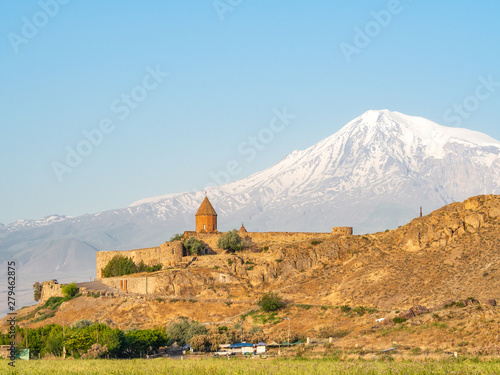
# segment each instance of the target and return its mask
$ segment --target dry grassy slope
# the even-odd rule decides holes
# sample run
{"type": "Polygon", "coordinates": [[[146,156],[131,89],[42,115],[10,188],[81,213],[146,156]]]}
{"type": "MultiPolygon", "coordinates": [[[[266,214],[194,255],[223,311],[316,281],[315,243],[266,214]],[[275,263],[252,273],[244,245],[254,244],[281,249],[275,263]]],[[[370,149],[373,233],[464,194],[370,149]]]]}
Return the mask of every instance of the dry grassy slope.
{"type": "MultiPolygon", "coordinates": [[[[430,307],[440,306],[446,300],[474,297],[480,300],[500,298],[500,221],[500,196],[480,196],[446,206],[422,218],[418,218],[395,230],[363,236],[339,237],[314,245],[309,241],[284,244],[270,241],[268,251],[257,249],[236,254],[200,257],[186,269],[161,272],[157,274],[161,279],[158,283],[164,302],[150,301],[134,296],[107,299],[81,297],[63,304],[55,316],[32,325],[36,326],[51,323],[72,322],[83,318],[113,321],[121,328],[133,327],[145,328],[163,324],[181,316],[186,316],[202,322],[237,321],[237,316],[257,306],[242,300],[256,300],[267,290],[279,291],[288,302],[307,304],[370,306],[386,309],[401,310],[418,303],[430,307]],[[203,299],[230,298],[235,302],[229,306],[224,301],[210,302],[203,299]],[[198,302],[169,302],[174,298],[197,298],[198,302]]],[[[332,323],[333,315],[328,319],[311,310],[299,310],[296,314],[296,330],[307,331],[314,327],[332,323]]],[[[19,311],[19,317],[35,309],[31,307],[19,311]]],[[[3,319],[2,332],[7,327],[3,319]]]]}
{"type": "MultiPolygon", "coordinates": [[[[448,205],[422,218],[418,218],[396,230],[364,236],[355,236],[317,245],[315,251],[307,253],[298,247],[299,254],[290,247],[285,250],[283,256],[289,267],[301,269],[307,263],[314,263],[314,257],[324,248],[337,250],[340,261],[328,261],[321,267],[314,267],[305,273],[304,282],[282,290],[289,300],[311,303],[365,305],[399,309],[406,308],[418,303],[430,306],[437,306],[450,299],[464,299],[471,296],[480,299],[499,299],[500,292],[500,196],[480,196],[471,198],[464,202],[448,205]]],[[[290,282],[297,278],[296,272],[291,272],[290,282]]]]}

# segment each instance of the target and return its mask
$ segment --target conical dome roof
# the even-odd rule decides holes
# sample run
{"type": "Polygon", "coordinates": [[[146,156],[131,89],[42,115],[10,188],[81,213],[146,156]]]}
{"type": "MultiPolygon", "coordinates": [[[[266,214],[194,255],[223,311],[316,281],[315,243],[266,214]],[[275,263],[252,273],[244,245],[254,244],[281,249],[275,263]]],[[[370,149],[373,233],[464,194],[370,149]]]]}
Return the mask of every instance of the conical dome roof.
{"type": "Polygon", "coordinates": [[[196,216],[204,215],[213,216],[217,216],[217,214],[214,209],[207,197],[205,197],[198,210],[195,215],[196,216]]]}

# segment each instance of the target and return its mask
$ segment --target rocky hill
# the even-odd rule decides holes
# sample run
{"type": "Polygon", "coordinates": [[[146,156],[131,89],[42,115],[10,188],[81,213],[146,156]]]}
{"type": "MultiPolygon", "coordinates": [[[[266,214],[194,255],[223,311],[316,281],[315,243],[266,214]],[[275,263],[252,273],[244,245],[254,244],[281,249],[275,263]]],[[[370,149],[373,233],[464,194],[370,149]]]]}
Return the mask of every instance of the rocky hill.
{"type": "MultiPolygon", "coordinates": [[[[424,306],[434,311],[412,320],[418,325],[446,320],[448,326],[464,324],[477,334],[484,334],[484,340],[499,340],[499,313],[494,300],[500,300],[500,196],[485,195],[470,198],[463,202],[450,204],[394,230],[365,235],[342,236],[320,241],[269,242],[266,246],[231,254],[201,256],[193,260],[187,268],[162,271],[148,277],[156,277],[156,282],[162,292],[154,295],[137,295],[116,291],[101,292],[96,299],[96,291],[84,291],[82,296],[64,303],[50,317],[49,310],[40,309],[41,304],[18,311],[19,324],[34,327],[51,323],[70,323],[81,319],[98,320],[123,329],[152,327],[162,325],[183,316],[205,323],[230,325],[243,319],[248,330],[256,326],[261,327],[265,333],[274,334],[285,328],[282,317],[293,316],[293,330],[297,333],[312,335],[335,324],[344,327],[347,332],[371,329],[376,318],[387,318],[388,323],[398,313],[416,305],[424,306]],[[265,291],[278,291],[289,305],[276,316],[266,316],[257,312],[256,302],[265,291]],[[497,323],[494,329],[488,322],[497,323]]],[[[446,343],[446,333],[433,326],[429,326],[429,335],[443,334],[446,343]]],[[[355,336],[347,335],[342,342],[351,343],[355,336]]],[[[378,346],[375,332],[368,341],[378,346]]],[[[7,330],[7,322],[2,319],[2,331],[7,330]]],[[[133,277],[145,277],[140,274],[133,277]]]]}
{"type": "Polygon", "coordinates": [[[274,166],[237,181],[226,183],[230,179],[221,177],[226,171],[212,171],[213,181],[202,181],[214,185],[201,191],[178,193],[140,200],[127,207],[75,217],[52,215],[36,221],[22,220],[0,227],[0,263],[5,267],[8,261],[15,260],[21,277],[17,288],[20,293],[25,292],[27,297],[19,296],[20,302],[29,303],[31,285],[37,281],[53,278],[66,282],[86,279],[95,272],[95,251],[122,250],[155,246],[169,239],[172,234],[194,229],[194,214],[207,192],[219,216],[219,228],[224,231],[233,229],[243,221],[249,231],[328,231],[333,226],[353,226],[357,234],[396,228],[414,217],[421,205],[428,212],[449,203],[480,194],[500,193],[500,142],[486,135],[471,130],[445,127],[425,119],[386,110],[371,110],[350,121],[337,132],[304,150],[293,151],[274,166]]]}

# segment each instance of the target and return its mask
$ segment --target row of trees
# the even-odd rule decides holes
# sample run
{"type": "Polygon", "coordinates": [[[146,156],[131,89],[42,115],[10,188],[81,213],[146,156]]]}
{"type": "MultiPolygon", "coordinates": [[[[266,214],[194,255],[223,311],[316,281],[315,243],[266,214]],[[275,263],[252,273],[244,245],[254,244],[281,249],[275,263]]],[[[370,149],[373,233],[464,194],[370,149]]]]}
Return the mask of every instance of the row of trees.
{"type": "MultiPolygon", "coordinates": [[[[19,348],[26,348],[26,336],[28,340],[28,347],[32,356],[61,356],[65,346],[67,355],[77,358],[88,357],[88,352],[97,349],[97,356],[108,356],[118,358],[130,358],[142,356],[167,344],[168,340],[164,329],[156,329],[123,331],[118,329],[112,329],[105,324],[83,320],[70,327],[52,324],[34,329],[26,329],[16,326],[16,343],[19,348]]],[[[2,345],[10,344],[10,337],[6,334],[1,337],[2,345]]]]}
{"type": "MultiPolygon", "coordinates": [[[[167,327],[143,330],[129,330],[111,329],[106,323],[92,322],[85,319],[74,323],[71,327],[52,324],[34,329],[27,329],[16,326],[16,342],[19,348],[26,348],[26,334],[30,351],[34,356],[43,355],[61,356],[65,347],[67,355],[77,358],[95,358],[105,356],[120,358],[128,358],[139,357],[153,352],[162,346],[169,345],[175,342],[180,346],[190,343],[193,350],[198,351],[216,351],[220,344],[230,344],[243,340],[243,328],[239,323],[229,327],[225,326],[208,326],[183,318],[167,327]]],[[[280,296],[274,292],[268,292],[259,300],[259,305],[264,312],[272,312],[283,308],[285,304],[280,296]]],[[[78,289],[75,283],[63,285],[62,290],[65,297],[51,297],[42,307],[49,309],[57,308],[64,301],[77,296],[78,289]]],[[[254,327],[245,334],[245,339],[252,342],[258,342],[270,338],[258,327],[254,327]]],[[[0,336],[0,343],[6,345],[10,344],[10,336],[6,334],[0,336]]],[[[280,340],[285,333],[278,330],[273,335],[273,339],[280,340]]]]}
{"type": "MultiPolygon", "coordinates": [[[[271,339],[283,342],[287,337],[287,331],[282,329],[274,331],[272,336],[265,335],[260,327],[254,327],[250,330],[245,332],[240,324],[235,324],[231,326],[206,326],[197,322],[183,318],[165,329],[164,327],[152,329],[123,331],[119,329],[111,329],[107,324],[85,320],[77,321],[71,326],[64,326],[52,324],[34,329],[26,329],[16,325],[16,341],[18,348],[26,348],[26,336],[28,340],[28,347],[33,357],[62,356],[65,347],[67,356],[71,356],[75,358],[97,358],[101,357],[122,358],[136,358],[155,353],[160,347],[177,343],[180,347],[190,342],[192,351],[217,351],[221,344],[230,344],[245,340],[251,342],[257,342],[271,339]]],[[[0,335],[0,343],[4,345],[10,345],[10,335],[0,335]]]]}
{"type": "Polygon", "coordinates": [[[147,266],[142,260],[137,266],[134,262],[131,257],[125,257],[121,255],[115,255],[108,263],[103,270],[103,277],[108,277],[128,275],[133,273],[146,272],[153,272],[161,270],[162,266],[161,264],[157,264],[152,266],[147,266]]]}
{"type": "MultiPolygon", "coordinates": [[[[233,229],[220,237],[217,244],[218,248],[231,251],[237,251],[242,250],[250,245],[244,241],[238,233],[236,229],[233,229]]],[[[200,241],[193,236],[186,239],[180,234],[174,234],[170,239],[170,241],[181,241],[185,249],[189,254],[194,255],[200,255],[204,253],[205,249],[205,245],[200,241]]]]}

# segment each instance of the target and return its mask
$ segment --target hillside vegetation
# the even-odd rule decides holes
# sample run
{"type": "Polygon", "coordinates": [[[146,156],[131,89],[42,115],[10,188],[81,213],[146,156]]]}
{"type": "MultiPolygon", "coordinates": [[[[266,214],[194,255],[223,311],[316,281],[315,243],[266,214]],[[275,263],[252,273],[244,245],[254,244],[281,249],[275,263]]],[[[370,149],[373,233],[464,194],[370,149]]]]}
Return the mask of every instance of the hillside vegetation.
{"type": "MultiPolygon", "coordinates": [[[[97,298],[91,293],[62,303],[47,319],[37,321],[36,317],[45,311],[31,307],[18,311],[19,324],[34,327],[52,323],[72,322],[83,319],[98,320],[120,329],[153,328],[185,317],[204,323],[221,326],[233,326],[243,320],[242,334],[249,339],[273,339],[286,341],[289,324],[294,339],[334,337],[336,346],[361,350],[366,354],[394,346],[415,351],[414,355],[450,350],[477,354],[500,355],[500,308],[495,305],[500,296],[500,196],[489,195],[470,198],[464,202],[453,203],[394,230],[367,235],[334,237],[328,240],[281,243],[271,241],[262,248],[251,248],[231,254],[197,257],[187,268],[165,270],[154,273],[161,292],[154,295],[136,295],[124,293],[104,293],[97,298]],[[265,292],[278,293],[287,305],[274,313],[259,310],[258,302],[265,292]]],[[[5,318],[1,325],[3,333],[8,329],[5,318]]],[[[129,277],[144,277],[139,274],[129,277]]]]}

